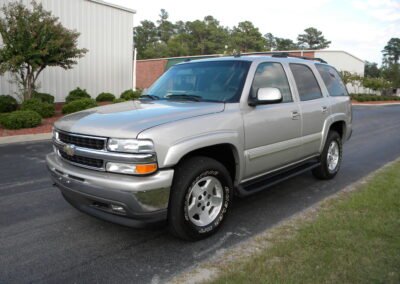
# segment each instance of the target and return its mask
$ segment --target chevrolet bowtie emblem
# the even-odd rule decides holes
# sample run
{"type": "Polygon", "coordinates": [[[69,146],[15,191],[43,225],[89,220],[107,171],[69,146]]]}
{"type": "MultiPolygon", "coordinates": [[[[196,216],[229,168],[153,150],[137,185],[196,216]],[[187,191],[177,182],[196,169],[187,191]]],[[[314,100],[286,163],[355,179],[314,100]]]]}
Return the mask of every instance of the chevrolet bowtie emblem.
{"type": "Polygon", "coordinates": [[[67,155],[72,157],[73,156],[75,155],[75,145],[65,145],[63,149],[63,150],[67,155]]]}

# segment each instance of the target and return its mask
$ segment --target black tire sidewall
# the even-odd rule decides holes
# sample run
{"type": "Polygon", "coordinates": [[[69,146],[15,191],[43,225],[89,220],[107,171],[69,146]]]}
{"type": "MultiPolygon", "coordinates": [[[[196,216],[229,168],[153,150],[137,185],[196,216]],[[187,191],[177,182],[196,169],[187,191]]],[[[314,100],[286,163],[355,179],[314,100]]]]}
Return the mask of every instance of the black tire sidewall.
{"type": "Polygon", "coordinates": [[[333,131],[329,133],[324,149],[322,157],[321,156],[322,160],[323,169],[326,175],[330,178],[335,176],[339,171],[341,166],[342,158],[342,144],[340,136],[337,132],[333,131]],[[337,166],[335,170],[331,172],[329,169],[328,165],[327,158],[329,147],[331,145],[332,141],[336,142],[339,148],[339,158],[337,166]]]}
{"type": "Polygon", "coordinates": [[[206,157],[194,157],[185,161],[176,171],[177,176],[174,179],[170,201],[169,212],[168,216],[169,222],[174,228],[173,233],[185,239],[192,240],[202,239],[216,232],[221,226],[231,205],[233,196],[232,182],[228,172],[224,166],[216,160],[206,157]],[[219,180],[223,189],[223,204],[220,212],[213,222],[206,226],[198,226],[191,222],[187,212],[188,204],[188,197],[190,190],[198,181],[207,176],[212,176],[219,180]]]}

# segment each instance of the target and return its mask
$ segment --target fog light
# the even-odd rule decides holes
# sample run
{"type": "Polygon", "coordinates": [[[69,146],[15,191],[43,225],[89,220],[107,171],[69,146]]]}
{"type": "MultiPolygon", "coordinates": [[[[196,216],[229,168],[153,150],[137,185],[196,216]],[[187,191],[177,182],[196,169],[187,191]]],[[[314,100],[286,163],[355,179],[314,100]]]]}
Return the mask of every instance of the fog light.
{"type": "Polygon", "coordinates": [[[115,205],[111,204],[111,207],[112,211],[117,212],[115,213],[125,214],[126,214],[126,213],[125,209],[121,206],[119,205],[115,205]]]}
{"type": "Polygon", "coordinates": [[[120,173],[124,174],[137,175],[142,175],[154,173],[158,169],[157,164],[130,164],[120,163],[108,162],[106,166],[106,170],[109,172],[120,173]]]}

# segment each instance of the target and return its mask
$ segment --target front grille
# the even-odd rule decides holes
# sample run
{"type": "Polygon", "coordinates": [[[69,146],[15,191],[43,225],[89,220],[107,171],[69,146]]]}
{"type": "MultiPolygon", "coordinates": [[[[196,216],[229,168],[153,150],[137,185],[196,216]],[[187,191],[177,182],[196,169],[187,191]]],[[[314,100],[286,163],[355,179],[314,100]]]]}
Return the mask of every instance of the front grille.
{"type": "Polygon", "coordinates": [[[100,150],[104,149],[105,140],[93,138],[71,135],[61,132],[59,132],[58,137],[59,140],[67,144],[72,144],[81,147],[93,149],[100,150]]]}
{"type": "Polygon", "coordinates": [[[75,156],[70,156],[63,151],[61,150],[59,150],[61,157],[71,162],[78,164],[95,168],[102,168],[104,163],[103,161],[104,160],[85,157],[74,155],[75,156]]]}

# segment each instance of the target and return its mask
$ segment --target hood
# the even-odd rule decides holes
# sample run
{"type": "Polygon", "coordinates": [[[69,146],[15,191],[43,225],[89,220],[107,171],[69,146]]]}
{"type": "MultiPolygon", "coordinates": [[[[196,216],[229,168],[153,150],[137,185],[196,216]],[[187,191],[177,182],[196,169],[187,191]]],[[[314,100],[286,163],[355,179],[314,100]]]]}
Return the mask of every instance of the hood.
{"type": "Polygon", "coordinates": [[[220,112],[224,110],[224,103],[197,102],[177,101],[152,101],[148,102],[132,101],[104,106],[83,111],[68,115],[62,118],[55,123],[56,128],[64,131],[81,134],[106,137],[121,138],[136,138],[139,133],[155,126],[193,117],[220,112]]]}

